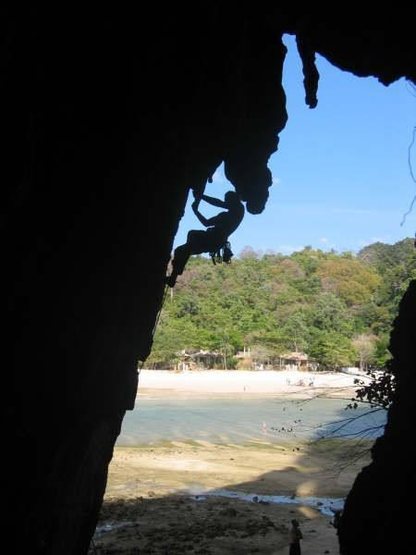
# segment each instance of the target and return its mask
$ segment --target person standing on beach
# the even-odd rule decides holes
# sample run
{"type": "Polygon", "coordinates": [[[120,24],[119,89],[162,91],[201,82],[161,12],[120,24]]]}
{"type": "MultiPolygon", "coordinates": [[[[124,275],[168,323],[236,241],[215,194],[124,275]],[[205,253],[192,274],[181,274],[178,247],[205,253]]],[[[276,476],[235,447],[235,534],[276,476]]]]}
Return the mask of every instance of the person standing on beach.
{"type": "Polygon", "coordinates": [[[300,539],[303,539],[303,535],[301,531],[299,526],[299,522],[294,518],[291,522],[292,526],[290,530],[290,536],[289,555],[301,555],[300,539]]]}
{"type": "Polygon", "coordinates": [[[333,511],[334,513],[334,517],[331,523],[334,527],[336,530],[338,535],[338,530],[340,522],[342,515],[342,509],[338,509],[333,511]]]}

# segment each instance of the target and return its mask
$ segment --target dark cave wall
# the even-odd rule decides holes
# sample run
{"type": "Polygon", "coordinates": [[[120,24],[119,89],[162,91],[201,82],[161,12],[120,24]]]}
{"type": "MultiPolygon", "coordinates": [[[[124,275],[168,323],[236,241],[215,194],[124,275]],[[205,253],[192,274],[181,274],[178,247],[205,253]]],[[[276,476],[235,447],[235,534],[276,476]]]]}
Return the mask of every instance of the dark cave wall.
{"type": "MultiPolygon", "coordinates": [[[[163,293],[163,282],[173,237],[186,197],[187,172],[195,171],[191,163],[184,171],[175,159],[180,152],[169,113],[162,119],[156,97],[151,103],[141,91],[144,71],[137,72],[135,56],[141,44],[109,22],[92,34],[90,26],[78,27],[75,43],[72,26],[63,24],[55,28],[29,23],[8,27],[8,62],[4,78],[8,99],[2,134],[4,150],[3,183],[10,186],[4,207],[2,294],[8,311],[3,311],[3,362],[8,381],[3,442],[13,456],[4,459],[9,490],[8,530],[17,553],[83,553],[87,549],[105,487],[107,467],[125,410],[134,406],[138,361],[147,357],[151,344],[151,335],[163,293]]],[[[167,92],[160,87],[159,97],[167,92]]]]}
{"type": "Polygon", "coordinates": [[[8,383],[3,442],[13,456],[4,460],[8,484],[8,534],[17,539],[16,553],[86,553],[104,493],[108,466],[125,411],[133,407],[137,386],[137,365],[149,355],[154,325],[164,292],[164,279],[173,240],[190,187],[201,187],[223,159],[233,180],[241,179],[240,190],[253,212],[263,208],[271,178],[265,163],[277,144],[277,133],[286,120],[283,91],[280,84],[284,47],[261,27],[243,47],[250,60],[242,66],[241,41],[237,33],[230,37],[226,24],[215,43],[213,25],[209,19],[182,35],[168,18],[158,23],[159,40],[149,42],[149,33],[139,34],[135,24],[108,20],[92,27],[90,22],[61,21],[51,28],[48,21],[11,21],[2,29],[4,62],[2,77],[6,98],[2,134],[4,161],[2,169],[5,201],[2,213],[4,266],[3,352],[8,383]],[[264,101],[256,100],[255,83],[262,82],[264,101]]]}
{"type": "Polygon", "coordinates": [[[401,302],[399,314],[394,323],[390,343],[390,350],[393,358],[391,368],[396,380],[395,398],[388,412],[388,418],[384,435],[375,442],[372,451],[372,463],[363,469],[357,477],[347,498],[339,530],[340,543],[342,555],[373,553],[396,553],[399,549],[398,539],[402,532],[402,540],[407,548],[409,539],[403,531],[412,529],[414,525],[412,502],[415,491],[416,454],[415,445],[415,403],[414,399],[416,388],[416,281],[412,280],[401,302]]]}
{"type": "MultiPolygon", "coordinates": [[[[126,410],[133,408],[137,385],[137,365],[150,354],[153,329],[164,294],[164,278],[175,234],[190,188],[201,188],[223,160],[227,175],[253,214],[263,211],[272,179],[266,163],[278,145],[278,134],[287,120],[281,76],[285,50],[281,42],[282,32],[298,33],[306,49],[313,48],[341,67],[361,75],[375,75],[387,83],[402,75],[416,80],[410,19],[379,15],[376,23],[328,14],[324,17],[262,6],[236,9],[215,3],[199,8],[164,7],[163,18],[154,7],[145,16],[119,14],[115,9],[108,18],[41,13],[38,9],[28,10],[27,17],[6,17],[1,20],[0,76],[2,95],[2,224],[3,370],[5,385],[3,444],[10,456],[4,456],[7,506],[6,526],[17,553],[86,553],[105,489],[108,463],[126,410]]],[[[345,522],[342,539],[360,538],[362,517],[345,522]]],[[[403,443],[399,425],[395,442],[403,443]]],[[[396,421],[404,419],[407,403],[396,421]]]]}

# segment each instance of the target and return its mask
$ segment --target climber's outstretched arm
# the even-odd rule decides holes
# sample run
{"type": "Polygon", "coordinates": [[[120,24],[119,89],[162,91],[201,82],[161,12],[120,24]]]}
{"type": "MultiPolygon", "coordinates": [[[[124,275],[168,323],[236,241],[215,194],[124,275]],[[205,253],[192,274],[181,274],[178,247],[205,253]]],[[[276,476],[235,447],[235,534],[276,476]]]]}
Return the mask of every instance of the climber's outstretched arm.
{"type": "Polygon", "coordinates": [[[213,197],[203,194],[202,196],[201,194],[201,199],[205,201],[214,206],[222,208],[226,208],[226,206],[225,202],[217,198],[213,197]]]}
{"type": "Polygon", "coordinates": [[[194,213],[198,219],[205,227],[210,227],[208,226],[212,225],[211,220],[204,217],[199,211],[199,200],[195,200],[192,204],[192,208],[194,212],[194,213]]]}

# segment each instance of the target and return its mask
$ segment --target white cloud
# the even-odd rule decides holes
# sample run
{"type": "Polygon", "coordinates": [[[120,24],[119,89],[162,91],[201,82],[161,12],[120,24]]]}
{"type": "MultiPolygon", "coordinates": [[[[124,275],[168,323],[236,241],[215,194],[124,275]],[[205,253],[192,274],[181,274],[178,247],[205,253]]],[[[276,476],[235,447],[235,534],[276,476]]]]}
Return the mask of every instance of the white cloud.
{"type": "Polygon", "coordinates": [[[323,246],[324,249],[328,249],[335,250],[337,249],[337,244],[332,241],[326,237],[321,237],[319,240],[319,241],[323,246]]]}
{"type": "Polygon", "coordinates": [[[291,245],[285,244],[287,245],[278,245],[275,250],[279,253],[284,254],[291,254],[296,251],[300,251],[304,249],[304,246],[298,245],[291,245]]]}

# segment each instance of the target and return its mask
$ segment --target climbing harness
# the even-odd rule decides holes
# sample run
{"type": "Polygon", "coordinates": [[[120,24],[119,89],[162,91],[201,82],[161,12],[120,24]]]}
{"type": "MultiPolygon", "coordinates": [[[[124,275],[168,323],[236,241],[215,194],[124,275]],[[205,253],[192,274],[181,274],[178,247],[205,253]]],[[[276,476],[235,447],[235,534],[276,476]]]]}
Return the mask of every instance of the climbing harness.
{"type": "Polygon", "coordinates": [[[231,249],[231,245],[229,241],[226,241],[220,248],[215,251],[209,253],[210,256],[214,265],[218,264],[223,262],[228,264],[231,263],[231,258],[233,257],[233,253],[231,249]]]}

